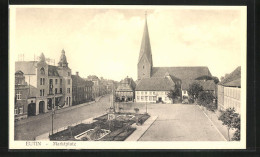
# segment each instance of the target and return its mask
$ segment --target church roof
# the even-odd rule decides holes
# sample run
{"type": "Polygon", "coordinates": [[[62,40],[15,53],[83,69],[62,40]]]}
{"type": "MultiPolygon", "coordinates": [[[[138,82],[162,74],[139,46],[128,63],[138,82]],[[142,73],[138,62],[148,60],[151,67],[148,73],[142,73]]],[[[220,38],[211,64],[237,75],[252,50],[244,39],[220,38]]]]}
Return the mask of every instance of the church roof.
{"type": "Polygon", "coordinates": [[[26,75],[35,75],[36,73],[36,71],[37,61],[18,61],[16,62],[15,63],[15,71],[21,70],[19,71],[21,71],[26,75]]]}
{"type": "Polygon", "coordinates": [[[182,80],[188,79],[193,80],[191,79],[195,79],[201,76],[206,75],[211,76],[211,74],[208,68],[209,67],[203,66],[195,66],[193,67],[153,67],[152,70],[152,77],[163,77],[167,71],[171,76],[172,76],[176,77],[182,80]]]}
{"type": "Polygon", "coordinates": [[[152,56],[150,41],[148,28],[147,23],[146,17],[145,19],[145,23],[143,35],[141,45],[140,52],[139,56],[138,63],[140,62],[141,58],[146,57],[149,63],[151,63],[151,65],[153,65],[152,56]]]}
{"type": "Polygon", "coordinates": [[[140,80],[136,87],[136,91],[169,91],[174,89],[174,83],[167,78],[161,77],[157,77],[159,78],[153,77],[155,78],[144,78],[140,80]]]}
{"type": "Polygon", "coordinates": [[[238,67],[231,73],[224,78],[224,80],[223,80],[218,84],[226,86],[232,85],[236,85],[235,84],[238,86],[242,85],[241,84],[240,82],[241,76],[241,66],[238,67]]]}
{"type": "Polygon", "coordinates": [[[207,91],[214,90],[216,89],[216,85],[214,81],[215,80],[205,80],[207,81],[201,80],[183,80],[182,83],[182,90],[188,90],[190,85],[193,83],[197,83],[201,85],[203,88],[203,90],[209,90],[207,91]]]}

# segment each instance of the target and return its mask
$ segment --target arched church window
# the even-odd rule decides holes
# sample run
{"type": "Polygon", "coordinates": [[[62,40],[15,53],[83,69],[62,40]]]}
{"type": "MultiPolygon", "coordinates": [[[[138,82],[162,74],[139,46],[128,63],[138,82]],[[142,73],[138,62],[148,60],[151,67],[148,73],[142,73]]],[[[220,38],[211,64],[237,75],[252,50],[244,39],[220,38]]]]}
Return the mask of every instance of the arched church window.
{"type": "Polygon", "coordinates": [[[45,74],[45,71],[43,67],[40,69],[40,73],[42,74],[45,74]]]}

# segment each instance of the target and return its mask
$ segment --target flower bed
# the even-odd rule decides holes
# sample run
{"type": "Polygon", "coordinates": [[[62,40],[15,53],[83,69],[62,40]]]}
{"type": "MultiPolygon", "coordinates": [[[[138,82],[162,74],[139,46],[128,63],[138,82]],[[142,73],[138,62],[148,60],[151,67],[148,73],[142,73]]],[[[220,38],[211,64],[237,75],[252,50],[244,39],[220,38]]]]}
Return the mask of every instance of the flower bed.
{"type": "Polygon", "coordinates": [[[137,129],[130,126],[137,121],[137,117],[140,124],[141,124],[147,120],[150,116],[147,114],[143,114],[123,113],[125,114],[116,113],[115,115],[116,119],[108,121],[108,115],[106,114],[102,116],[95,118],[96,121],[90,124],[86,124],[82,123],[65,130],[61,131],[49,136],[50,140],[65,141],[69,141],[67,140],[74,141],[84,141],[88,140],[111,141],[122,141],[124,140],[136,130],[137,129]],[[87,132],[88,133],[86,136],[81,138],[77,138],[87,132]],[[94,135],[87,135],[91,134],[93,130],[95,130],[93,134],[94,135]]]}

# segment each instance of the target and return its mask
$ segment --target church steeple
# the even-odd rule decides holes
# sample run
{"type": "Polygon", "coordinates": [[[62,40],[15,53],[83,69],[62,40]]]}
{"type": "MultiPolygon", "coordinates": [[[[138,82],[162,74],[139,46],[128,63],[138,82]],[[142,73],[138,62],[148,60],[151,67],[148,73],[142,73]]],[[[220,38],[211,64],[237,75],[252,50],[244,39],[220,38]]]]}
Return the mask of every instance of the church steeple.
{"type": "Polygon", "coordinates": [[[141,45],[139,56],[138,63],[138,79],[147,78],[151,77],[152,69],[153,65],[152,56],[151,48],[149,34],[147,22],[147,13],[145,13],[145,23],[143,35],[141,45]]]}

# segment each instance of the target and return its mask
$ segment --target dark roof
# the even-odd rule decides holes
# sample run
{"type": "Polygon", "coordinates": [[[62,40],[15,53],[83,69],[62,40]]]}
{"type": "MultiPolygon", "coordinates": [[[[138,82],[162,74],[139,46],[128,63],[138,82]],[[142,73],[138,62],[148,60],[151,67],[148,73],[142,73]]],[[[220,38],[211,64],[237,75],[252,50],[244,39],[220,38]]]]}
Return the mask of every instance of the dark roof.
{"type": "Polygon", "coordinates": [[[20,70],[16,71],[15,74],[15,75],[19,74],[17,75],[23,75],[24,73],[20,70]]]}
{"type": "Polygon", "coordinates": [[[59,75],[57,68],[59,67],[56,66],[48,65],[48,76],[59,76],[59,75]]]}
{"type": "Polygon", "coordinates": [[[71,75],[72,81],[72,86],[83,86],[81,85],[85,86],[86,85],[86,81],[84,79],[77,75],[71,75]]]}
{"type": "Polygon", "coordinates": [[[215,80],[205,80],[207,81],[201,80],[183,80],[182,83],[182,90],[188,90],[190,85],[193,83],[197,83],[201,85],[203,88],[203,90],[214,90],[216,89],[216,85],[214,81],[215,80]]]}
{"type": "Polygon", "coordinates": [[[153,77],[155,78],[151,77],[153,78],[144,78],[140,80],[136,87],[136,90],[139,91],[169,91],[174,89],[174,83],[167,78],[161,77],[157,77],[159,78],[153,77]]]}
{"type": "Polygon", "coordinates": [[[19,71],[21,71],[26,75],[30,74],[31,75],[35,75],[36,73],[37,61],[19,61],[15,62],[15,71],[21,70],[19,71]]]}
{"type": "Polygon", "coordinates": [[[219,84],[224,86],[228,86],[228,84],[230,84],[230,82],[233,82],[233,83],[231,83],[232,84],[235,85],[236,84],[238,86],[242,85],[240,84],[240,81],[238,81],[238,79],[241,79],[241,66],[237,67],[233,72],[227,75],[224,79],[224,80],[223,80],[219,84]],[[236,79],[237,81],[235,81],[236,79]],[[235,82],[233,82],[234,80],[235,82]]]}
{"type": "Polygon", "coordinates": [[[241,79],[239,78],[237,79],[227,83],[225,83],[225,86],[232,87],[241,87],[241,79]]]}
{"type": "Polygon", "coordinates": [[[182,80],[187,79],[195,79],[201,76],[206,75],[211,76],[211,74],[208,68],[209,67],[205,67],[201,66],[202,67],[153,67],[152,72],[152,77],[160,77],[164,76],[167,71],[169,74],[182,80]]]}

